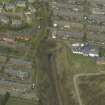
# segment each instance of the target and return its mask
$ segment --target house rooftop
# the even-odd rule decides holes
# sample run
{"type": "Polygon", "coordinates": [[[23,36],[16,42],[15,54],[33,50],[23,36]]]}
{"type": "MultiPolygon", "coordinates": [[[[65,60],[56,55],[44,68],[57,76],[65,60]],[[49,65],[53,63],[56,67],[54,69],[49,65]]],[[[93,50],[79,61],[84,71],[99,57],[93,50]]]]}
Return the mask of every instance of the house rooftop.
{"type": "Polygon", "coordinates": [[[33,3],[37,0],[28,0],[29,3],[33,3]]]}
{"type": "Polygon", "coordinates": [[[20,7],[26,7],[26,0],[18,0],[16,3],[17,6],[20,7]]]}
{"type": "Polygon", "coordinates": [[[0,22],[5,23],[3,24],[8,24],[9,22],[9,18],[7,16],[1,15],[0,16],[0,22]]]}
{"type": "Polygon", "coordinates": [[[11,58],[9,62],[11,63],[18,64],[24,64],[31,65],[33,63],[31,61],[27,61],[22,59],[17,59],[11,58]]]}
{"type": "Polygon", "coordinates": [[[13,76],[17,77],[21,79],[25,79],[23,78],[27,79],[25,78],[29,79],[31,72],[32,71],[26,70],[28,71],[24,70],[18,70],[10,68],[6,68],[4,71],[5,73],[10,75],[13,76]]]}
{"type": "Polygon", "coordinates": [[[6,3],[5,6],[6,9],[9,10],[15,9],[16,6],[15,3],[6,3]]]}

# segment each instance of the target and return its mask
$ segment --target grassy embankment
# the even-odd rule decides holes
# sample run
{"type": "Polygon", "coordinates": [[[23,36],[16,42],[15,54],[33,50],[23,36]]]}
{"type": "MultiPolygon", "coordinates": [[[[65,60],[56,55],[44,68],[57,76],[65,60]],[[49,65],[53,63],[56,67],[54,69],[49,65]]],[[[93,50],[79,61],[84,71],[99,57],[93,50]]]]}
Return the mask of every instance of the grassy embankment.
{"type": "Polygon", "coordinates": [[[62,95],[64,100],[65,105],[78,105],[78,101],[76,99],[76,95],[75,93],[73,79],[74,75],[81,73],[91,73],[103,71],[105,70],[105,66],[100,65],[102,66],[96,65],[96,64],[94,60],[88,57],[84,57],[81,55],[76,55],[72,54],[70,48],[68,48],[67,43],[60,41],[62,42],[58,42],[58,46],[59,46],[62,48],[56,52],[56,58],[55,56],[57,69],[60,85],[61,84],[60,86],[62,91],[62,95]]]}

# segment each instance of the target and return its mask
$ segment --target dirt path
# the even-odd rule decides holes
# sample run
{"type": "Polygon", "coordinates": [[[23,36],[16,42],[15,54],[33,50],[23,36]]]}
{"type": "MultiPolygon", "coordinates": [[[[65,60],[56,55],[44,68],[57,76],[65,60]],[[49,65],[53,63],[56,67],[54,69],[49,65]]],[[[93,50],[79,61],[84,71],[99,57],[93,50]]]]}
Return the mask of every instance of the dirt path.
{"type": "Polygon", "coordinates": [[[51,66],[52,70],[51,73],[52,71],[51,75],[52,74],[53,81],[55,86],[57,97],[57,99],[58,103],[56,104],[60,105],[64,105],[63,99],[62,98],[62,94],[59,81],[58,78],[56,66],[56,65],[53,55],[51,58],[51,62],[52,68],[51,66]]]}
{"type": "Polygon", "coordinates": [[[84,73],[76,74],[73,79],[74,85],[75,90],[76,94],[79,104],[79,105],[83,105],[82,100],[80,96],[78,85],[77,81],[79,77],[84,76],[98,76],[104,74],[105,74],[105,72],[103,71],[102,71],[98,73],[84,73]]]}

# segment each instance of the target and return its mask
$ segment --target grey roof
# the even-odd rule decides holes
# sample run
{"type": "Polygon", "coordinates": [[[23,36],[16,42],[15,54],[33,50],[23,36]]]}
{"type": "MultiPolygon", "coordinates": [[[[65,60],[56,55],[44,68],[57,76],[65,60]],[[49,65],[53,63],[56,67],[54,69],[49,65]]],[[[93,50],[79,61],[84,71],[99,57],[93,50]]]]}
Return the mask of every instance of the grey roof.
{"type": "Polygon", "coordinates": [[[95,15],[91,15],[87,18],[91,19],[95,19],[94,20],[98,22],[96,23],[100,23],[101,21],[105,21],[105,16],[95,15]]]}
{"type": "Polygon", "coordinates": [[[83,24],[74,22],[67,21],[59,20],[55,20],[54,19],[53,24],[57,24],[58,27],[70,26],[71,30],[72,28],[75,29],[81,29],[82,31],[83,27],[83,24]]]}
{"type": "Polygon", "coordinates": [[[103,33],[90,32],[88,32],[87,39],[89,39],[90,41],[90,39],[98,41],[105,41],[105,34],[103,33]]]}
{"type": "Polygon", "coordinates": [[[26,5],[26,0],[17,0],[16,3],[17,6],[21,7],[25,7],[26,5]]]}
{"type": "Polygon", "coordinates": [[[105,0],[87,0],[92,2],[95,3],[105,3],[105,0]]]}
{"type": "Polygon", "coordinates": [[[57,3],[55,4],[51,4],[51,5],[61,9],[61,8],[64,9],[68,9],[70,12],[70,10],[73,11],[73,8],[78,8],[80,10],[78,11],[83,11],[83,6],[78,5],[74,5],[67,3],[57,3]]]}
{"type": "Polygon", "coordinates": [[[36,10],[34,6],[30,5],[29,4],[28,9],[32,12],[36,12],[36,10]]]}
{"type": "Polygon", "coordinates": [[[83,36],[83,32],[76,32],[64,31],[58,30],[57,32],[56,30],[56,35],[59,37],[65,37],[78,38],[82,38],[83,36]]]}
{"type": "Polygon", "coordinates": [[[9,68],[7,68],[3,71],[6,73],[12,76],[18,77],[20,78],[24,77],[22,78],[29,78],[29,77],[31,73],[31,71],[29,70],[21,70],[9,68]]]}
{"type": "Polygon", "coordinates": [[[0,22],[5,23],[3,24],[8,24],[9,22],[9,18],[7,16],[1,15],[0,16],[0,22]]]}
{"type": "Polygon", "coordinates": [[[15,9],[16,6],[15,3],[7,3],[6,5],[5,3],[5,7],[7,10],[11,9],[15,9]]]}
{"type": "Polygon", "coordinates": [[[105,63],[105,57],[98,57],[97,56],[96,61],[104,61],[105,63]]]}
{"type": "Polygon", "coordinates": [[[63,16],[69,16],[71,17],[76,16],[74,17],[78,16],[76,17],[81,18],[83,15],[83,13],[80,13],[76,12],[76,13],[71,11],[67,9],[60,9],[58,10],[54,10],[54,14],[56,15],[63,16]],[[66,11],[66,12],[65,13],[65,11],[66,11]]]}
{"type": "Polygon", "coordinates": [[[29,3],[33,3],[37,0],[28,0],[29,3]]]}
{"type": "Polygon", "coordinates": [[[33,63],[30,61],[26,61],[22,59],[15,59],[11,58],[9,62],[10,63],[15,64],[19,64],[23,65],[23,64],[27,65],[31,65],[33,63]]]}
{"type": "Polygon", "coordinates": [[[17,76],[17,70],[9,69],[5,69],[4,72],[13,76],[17,76]]]}
{"type": "Polygon", "coordinates": [[[24,24],[22,20],[16,19],[12,19],[12,23],[11,26],[16,28],[24,26],[24,24]]]}
{"type": "MultiPolygon", "coordinates": [[[[23,84],[13,81],[11,81],[2,79],[0,80],[0,84],[3,88],[3,86],[10,86],[15,87],[21,89],[28,87],[30,87],[30,84],[23,84]]],[[[11,90],[12,90],[12,89],[11,88],[11,90]]]]}

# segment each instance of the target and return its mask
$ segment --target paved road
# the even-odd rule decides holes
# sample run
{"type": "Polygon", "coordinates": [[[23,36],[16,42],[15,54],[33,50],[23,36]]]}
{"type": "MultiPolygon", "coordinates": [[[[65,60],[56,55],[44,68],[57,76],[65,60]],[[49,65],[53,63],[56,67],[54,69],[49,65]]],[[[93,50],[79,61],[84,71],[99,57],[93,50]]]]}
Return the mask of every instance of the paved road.
{"type": "Polygon", "coordinates": [[[78,85],[77,81],[79,77],[84,76],[97,76],[105,74],[105,72],[103,71],[96,73],[82,73],[75,75],[73,79],[75,91],[76,91],[76,95],[79,103],[79,105],[83,105],[82,100],[80,96],[78,85]]]}

